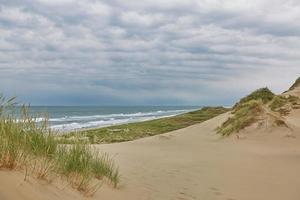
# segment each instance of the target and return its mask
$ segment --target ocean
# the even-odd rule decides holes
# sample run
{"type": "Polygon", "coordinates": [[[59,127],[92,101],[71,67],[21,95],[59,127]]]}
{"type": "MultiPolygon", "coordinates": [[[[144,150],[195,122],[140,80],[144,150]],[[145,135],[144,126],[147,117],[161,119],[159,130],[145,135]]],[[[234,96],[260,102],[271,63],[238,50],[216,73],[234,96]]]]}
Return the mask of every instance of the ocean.
{"type": "MultiPolygon", "coordinates": [[[[187,112],[200,108],[195,106],[31,106],[30,109],[32,114],[40,114],[47,113],[48,115],[50,127],[55,130],[61,131],[63,132],[81,129],[90,128],[102,127],[120,124],[143,121],[178,115],[187,112]]],[[[43,120],[43,118],[37,118],[37,120],[43,120]]]]}

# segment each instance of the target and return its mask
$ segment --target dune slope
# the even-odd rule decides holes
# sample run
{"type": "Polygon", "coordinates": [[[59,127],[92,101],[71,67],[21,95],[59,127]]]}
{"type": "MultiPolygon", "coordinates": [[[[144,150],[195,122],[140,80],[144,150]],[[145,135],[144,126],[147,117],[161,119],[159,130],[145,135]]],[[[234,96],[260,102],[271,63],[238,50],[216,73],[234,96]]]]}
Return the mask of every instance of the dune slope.
{"type": "Polygon", "coordinates": [[[300,199],[300,176],[298,172],[300,166],[299,129],[294,130],[294,137],[285,137],[286,133],[279,129],[272,133],[251,133],[247,139],[237,139],[233,137],[222,139],[215,135],[215,128],[227,118],[227,113],[206,122],[159,136],[124,143],[98,146],[103,150],[107,151],[114,155],[119,165],[123,178],[123,186],[116,193],[121,193],[134,199],[201,199],[211,200],[224,199],[263,200],[267,199],[278,200],[286,199],[293,200],[300,199]]]}
{"type": "MultiPolygon", "coordinates": [[[[122,182],[120,188],[116,190],[104,185],[91,199],[104,199],[141,200],[145,199],[162,200],[176,199],[237,200],[263,200],[267,199],[278,200],[286,199],[293,200],[300,200],[300,176],[298,172],[300,168],[299,127],[294,127],[294,137],[285,137],[285,133],[279,131],[272,133],[249,134],[247,139],[238,139],[231,137],[224,139],[215,134],[215,129],[228,118],[228,114],[224,114],[200,124],[165,134],[124,143],[101,145],[96,145],[100,150],[110,153],[120,167],[122,182]]],[[[0,199],[51,199],[86,199],[67,185],[54,183],[49,185],[36,182],[32,180],[23,182],[23,174],[1,171],[0,178],[2,183],[0,189],[0,199]]],[[[294,113],[289,116],[290,121],[299,119],[300,113],[294,113]]]]}

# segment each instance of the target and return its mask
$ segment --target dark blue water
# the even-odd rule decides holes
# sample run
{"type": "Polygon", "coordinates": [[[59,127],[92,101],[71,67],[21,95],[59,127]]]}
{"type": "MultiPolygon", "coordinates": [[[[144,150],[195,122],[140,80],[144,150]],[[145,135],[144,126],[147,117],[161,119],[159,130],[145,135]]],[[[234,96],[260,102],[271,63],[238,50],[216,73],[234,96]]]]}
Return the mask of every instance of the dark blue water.
{"type": "MultiPolygon", "coordinates": [[[[183,113],[193,110],[197,109],[200,107],[190,106],[51,106],[47,107],[43,106],[32,106],[30,110],[34,113],[48,113],[49,120],[51,128],[62,131],[67,131],[85,128],[89,128],[109,126],[119,124],[142,121],[177,115],[183,113]]],[[[43,120],[41,118],[37,120],[43,120]]]]}

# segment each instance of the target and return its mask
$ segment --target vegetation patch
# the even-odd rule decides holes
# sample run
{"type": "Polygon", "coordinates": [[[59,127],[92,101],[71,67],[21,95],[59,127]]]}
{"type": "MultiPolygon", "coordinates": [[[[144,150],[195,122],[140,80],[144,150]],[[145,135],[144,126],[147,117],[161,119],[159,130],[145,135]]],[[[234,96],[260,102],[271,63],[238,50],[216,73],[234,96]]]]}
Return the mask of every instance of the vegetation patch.
{"type": "Polygon", "coordinates": [[[243,98],[232,108],[237,109],[238,109],[239,106],[243,106],[243,104],[248,102],[252,100],[260,100],[265,104],[269,102],[274,98],[275,94],[267,88],[262,88],[253,92],[249,95],[243,98]]]}
{"type": "Polygon", "coordinates": [[[60,177],[69,181],[73,187],[86,194],[93,194],[99,186],[101,182],[94,180],[106,180],[117,186],[119,179],[119,173],[112,160],[105,154],[98,153],[88,145],[83,143],[77,143],[73,145],[61,145],[49,128],[47,120],[37,125],[36,118],[29,115],[28,107],[22,106],[20,116],[16,116],[17,110],[16,105],[13,98],[6,101],[1,95],[0,100],[0,169],[21,169],[26,172],[25,179],[29,174],[43,180],[51,181],[53,177],[60,177]]]}
{"type": "MultiPolygon", "coordinates": [[[[218,133],[224,136],[228,136],[234,132],[238,132],[246,127],[247,127],[258,121],[260,116],[264,113],[264,107],[271,101],[272,101],[275,96],[275,94],[267,88],[262,88],[257,90],[256,90],[249,95],[243,98],[233,107],[232,116],[219,127],[217,129],[217,133],[218,133]]],[[[277,102],[275,103],[281,104],[281,102],[277,102]]]]}
{"type": "Polygon", "coordinates": [[[272,111],[280,113],[281,115],[285,115],[289,114],[292,109],[298,108],[298,107],[300,104],[300,100],[298,97],[289,95],[290,96],[275,96],[271,102],[270,103],[269,107],[272,111]]]}
{"type": "Polygon", "coordinates": [[[263,104],[262,100],[250,100],[250,101],[240,104],[237,109],[236,109],[232,112],[233,116],[231,117],[226,121],[219,127],[217,129],[217,133],[221,134],[223,136],[227,136],[234,132],[238,132],[246,127],[251,125],[259,120],[259,116],[263,113],[263,104]]]}
{"type": "Polygon", "coordinates": [[[281,108],[285,105],[286,105],[288,101],[287,100],[285,97],[281,96],[276,96],[276,98],[275,96],[269,106],[272,111],[276,111],[281,108]]]}
{"type": "Polygon", "coordinates": [[[300,99],[298,97],[289,95],[290,96],[277,96],[267,88],[262,88],[255,91],[249,95],[243,98],[233,107],[232,116],[219,127],[218,126],[217,132],[223,136],[227,136],[235,132],[238,132],[246,127],[247,127],[264,118],[270,121],[272,126],[281,126],[288,127],[282,116],[289,114],[290,111],[299,107],[300,103],[300,99]],[[267,114],[264,117],[263,114],[267,114]]]}
{"type": "Polygon", "coordinates": [[[70,133],[65,135],[61,138],[61,142],[66,143],[72,143],[74,137],[85,138],[89,138],[89,142],[93,144],[119,142],[128,141],[149,136],[151,136],[168,132],[186,127],[195,124],[200,123],[207,120],[226,112],[230,110],[222,107],[205,107],[200,110],[195,111],[187,113],[172,117],[165,118],[142,122],[132,123],[108,127],[82,131],[70,133]]]}

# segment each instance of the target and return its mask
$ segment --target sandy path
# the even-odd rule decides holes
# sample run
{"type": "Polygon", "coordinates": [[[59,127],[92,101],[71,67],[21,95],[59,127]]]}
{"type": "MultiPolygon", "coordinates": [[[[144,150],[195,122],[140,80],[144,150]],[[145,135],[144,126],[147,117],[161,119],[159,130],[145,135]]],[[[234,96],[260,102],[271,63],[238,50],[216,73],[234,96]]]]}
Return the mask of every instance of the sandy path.
{"type": "MultiPolygon", "coordinates": [[[[284,137],[283,133],[279,131],[275,133],[254,134],[246,139],[237,139],[233,138],[221,139],[216,136],[214,129],[227,118],[227,113],[206,122],[166,134],[124,143],[103,145],[97,145],[96,147],[111,154],[120,168],[122,180],[121,186],[118,190],[105,186],[97,192],[93,199],[132,200],[222,200],[300,200],[300,136],[295,129],[296,137],[284,137]]],[[[0,199],[29,199],[33,196],[37,199],[84,199],[81,195],[71,189],[58,190],[51,186],[39,186],[23,182],[22,187],[14,188],[10,185],[22,180],[10,177],[6,172],[0,172],[0,199]],[[10,183],[3,185],[4,179],[10,179],[10,183]]]]}

